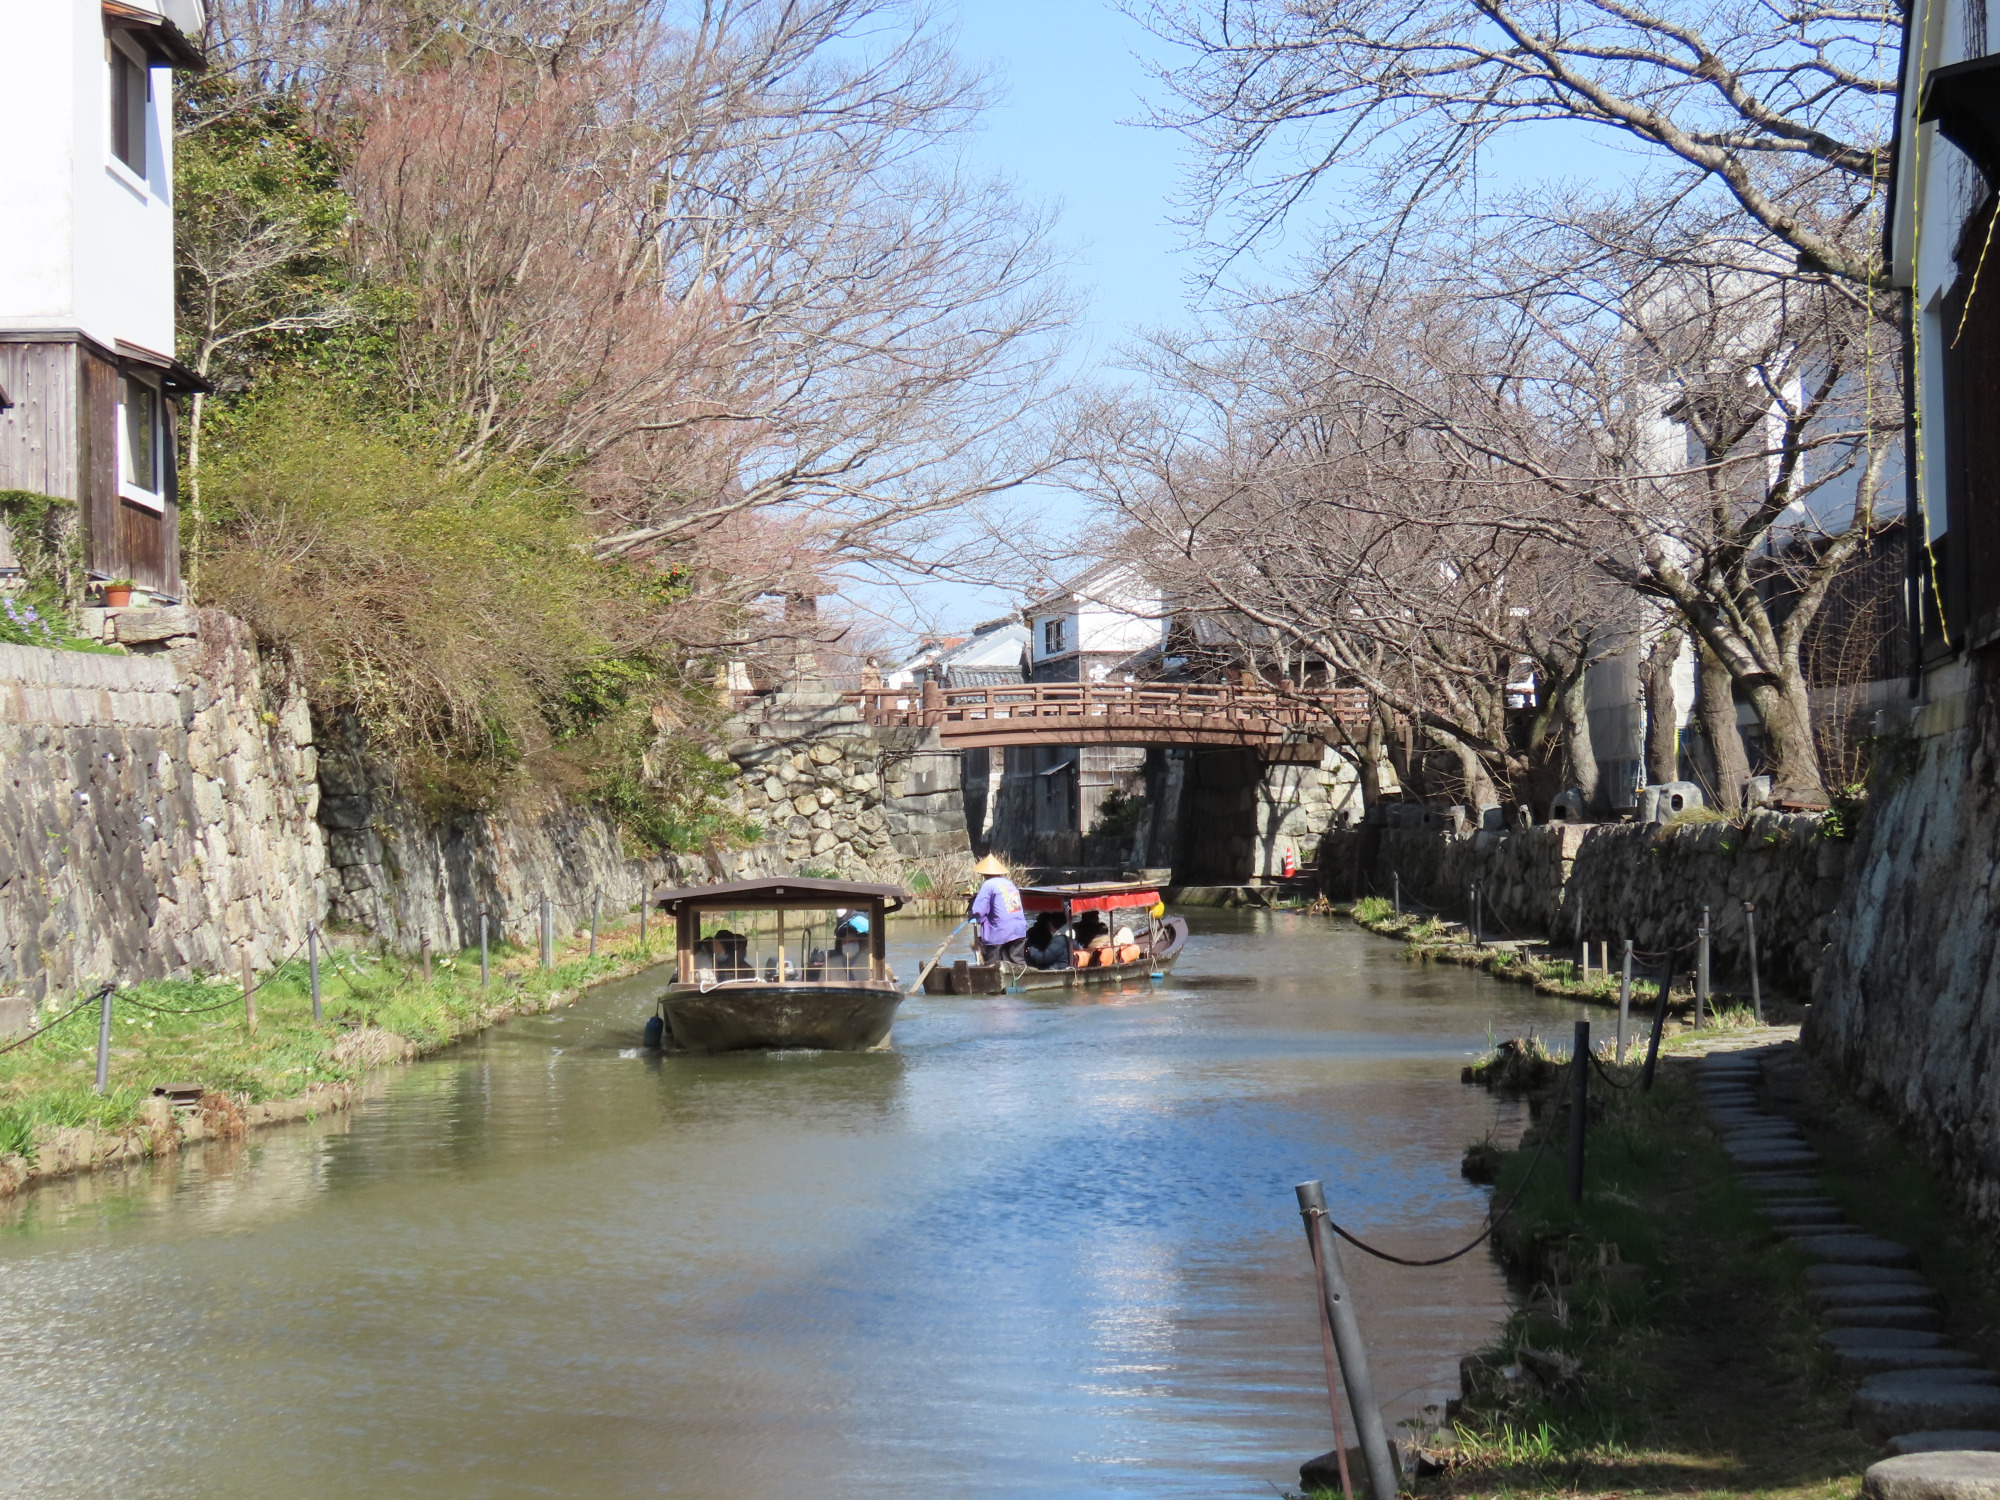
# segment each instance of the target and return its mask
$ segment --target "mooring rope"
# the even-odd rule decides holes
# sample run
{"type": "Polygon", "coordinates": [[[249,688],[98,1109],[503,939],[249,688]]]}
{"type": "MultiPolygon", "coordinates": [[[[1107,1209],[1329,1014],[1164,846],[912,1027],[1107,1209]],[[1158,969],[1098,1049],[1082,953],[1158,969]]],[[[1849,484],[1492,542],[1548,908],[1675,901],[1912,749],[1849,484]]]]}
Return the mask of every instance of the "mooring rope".
{"type": "MultiPolygon", "coordinates": [[[[1520,1183],[1504,1207],[1490,1218],[1484,1229],[1468,1244],[1446,1255],[1425,1259],[1404,1258],[1370,1245],[1343,1227],[1321,1208],[1308,1211],[1324,1217],[1329,1228],[1341,1238],[1368,1255],[1392,1264],[1409,1268],[1427,1268],[1446,1264],[1463,1257],[1488,1239],[1519,1203],[1526,1190],[1554,1132],[1546,1128],[1520,1183]]],[[[1582,1056],[1573,1057],[1568,1076],[1572,1076],[1575,1068],[1582,1066],[1582,1056]]]]}

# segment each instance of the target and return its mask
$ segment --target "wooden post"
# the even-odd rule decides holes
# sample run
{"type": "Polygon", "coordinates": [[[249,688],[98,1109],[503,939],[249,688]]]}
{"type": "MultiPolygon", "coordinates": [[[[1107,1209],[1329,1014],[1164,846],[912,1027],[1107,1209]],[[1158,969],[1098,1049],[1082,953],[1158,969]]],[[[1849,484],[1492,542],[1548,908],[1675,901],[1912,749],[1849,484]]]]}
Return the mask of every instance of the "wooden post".
{"type": "Polygon", "coordinates": [[[257,1014],[255,998],[255,986],[249,949],[246,945],[240,951],[241,982],[244,995],[247,1027],[249,1032],[254,1035],[257,1029],[257,1014]]]}
{"type": "Polygon", "coordinates": [[[420,935],[420,959],[422,980],[428,986],[432,981],[431,938],[427,931],[420,935]]]}
{"type": "Polygon", "coordinates": [[[115,984],[107,982],[100,987],[100,1022],[96,1060],[95,1091],[99,1096],[108,1092],[108,1070],[115,984]]]}
{"type": "Polygon", "coordinates": [[[309,962],[309,979],[313,1021],[316,1026],[322,1021],[322,998],[318,951],[318,934],[316,922],[308,924],[307,942],[309,962]]]}
{"type": "Polygon", "coordinates": [[[540,916],[541,920],[541,956],[543,969],[551,969],[553,965],[553,949],[554,941],[552,904],[547,894],[541,896],[540,916]]]}
{"type": "Polygon", "coordinates": [[[1316,1179],[1294,1187],[1307,1233],[1313,1245],[1320,1281],[1320,1290],[1373,1492],[1376,1497],[1395,1497],[1400,1481],[1375,1399],[1365,1349],[1352,1299],[1341,1267],[1335,1238],[1327,1227],[1326,1206],[1322,1184],[1316,1179]]]}
{"type": "Polygon", "coordinates": [[[694,983],[694,959],[693,950],[698,934],[698,912],[691,902],[685,900],[676,911],[677,977],[681,983],[694,983]]]}
{"type": "Polygon", "coordinates": [[[648,941],[647,932],[648,915],[650,904],[650,893],[642,890],[642,898],[639,904],[639,946],[645,950],[648,941]]]}
{"type": "Polygon", "coordinates": [[[1661,1044],[1673,973],[1670,959],[1663,968],[1652,1023],[1647,1055],[1642,1075],[1642,1091],[1649,1092],[1653,1085],[1659,1049],[1661,1044]]]}
{"type": "Polygon", "coordinates": [[[1761,989],[1754,917],[1755,908],[1753,903],[1746,900],[1743,904],[1748,950],[1749,973],[1755,1019],[1761,1026],[1764,1022],[1764,1014],[1761,999],[1761,989]]]}
{"type": "Polygon", "coordinates": [[[1701,921],[1697,936],[1697,943],[1694,1024],[1697,1030],[1704,1026],[1710,991],[1710,909],[1705,905],[1701,910],[1701,921]]]}
{"type": "Polygon", "coordinates": [[[1633,950],[1632,939],[1626,938],[1624,944],[1620,988],[1617,1042],[1617,1060],[1622,1064],[1625,1060],[1632,982],[1633,950]]]}
{"type": "Polygon", "coordinates": [[[1400,894],[1400,875],[1398,871],[1392,873],[1392,885],[1394,914],[1399,918],[1402,914],[1402,910],[1400,894]]]}
{"type": "Polygon", "coordinates": [[[489,911],[483,904],[480,910],[480,985],[482,989],[488,987],[489,981],[489,911]]]}
{"type": "Polygon", "coordinates": [[[785,948],[785,908],[779,907],[775,913],[776,981],[781,984],[785,982],[786,969],[785,948]]]}
{"type": "Polygon", "coordinates": [[[596,951],[598,929],[601,915],[602,895],[600,891],[594,894],[590,926],[589,944],[587,957],[594,959],[596,951]]]}
{"type": "Polygon", "coordinates": [[[1588,1072],[1590,1065],[1590,1022],[1579,1019],[1575,1024],[1573,1044],[1568,1174],[1568,1199],[1573,1206],[1582,1203],[1588,1104],[1588,1072]]]}
{"type": "Polygon", "coordinates": [[[870,902],[870,976],[873,981],[886,982],[888,978],[886,959],[886,914],[884,901],[877,899],[870,902]]]}

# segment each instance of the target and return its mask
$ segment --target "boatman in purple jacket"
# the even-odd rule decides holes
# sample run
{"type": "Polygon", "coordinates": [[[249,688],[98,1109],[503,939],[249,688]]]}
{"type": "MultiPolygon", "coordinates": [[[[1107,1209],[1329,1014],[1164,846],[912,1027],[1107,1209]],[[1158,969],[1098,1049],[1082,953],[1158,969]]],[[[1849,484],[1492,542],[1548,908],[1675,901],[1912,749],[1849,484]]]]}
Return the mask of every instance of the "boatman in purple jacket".
{"type": "Polygon", "coordinates": [[[973,873],[987,877],[971,901],[970,914],[975,921],[980,960],[985,963],[1003,962],[1025,967],[1028,926],[1019,889],[1008,877],[1007,866],[990,854],[975,865],[973,873]]]}

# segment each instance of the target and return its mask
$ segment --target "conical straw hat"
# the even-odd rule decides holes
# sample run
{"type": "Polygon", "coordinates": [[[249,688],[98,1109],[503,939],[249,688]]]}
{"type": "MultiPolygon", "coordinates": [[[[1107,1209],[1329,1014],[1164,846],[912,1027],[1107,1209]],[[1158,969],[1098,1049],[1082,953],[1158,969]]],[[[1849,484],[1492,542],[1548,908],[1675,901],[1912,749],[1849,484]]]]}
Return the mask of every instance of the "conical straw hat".
{"type": "Polygon", "coordinates": [[[995,856],[990,854],[973,866],[973,873],[985,876],[1007,876],[1009,872],[1008,867],[995,856]]]}

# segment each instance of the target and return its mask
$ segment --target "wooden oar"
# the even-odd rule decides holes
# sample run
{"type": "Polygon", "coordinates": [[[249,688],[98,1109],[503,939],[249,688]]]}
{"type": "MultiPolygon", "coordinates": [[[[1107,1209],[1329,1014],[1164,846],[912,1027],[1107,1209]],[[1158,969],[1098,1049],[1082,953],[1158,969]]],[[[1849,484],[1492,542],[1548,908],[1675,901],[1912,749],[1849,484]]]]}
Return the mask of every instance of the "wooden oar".
{"type": "Polygon", "coordinates": [[[953,939],[975,920],[969,916],[949,933],[929,960],[922,966],[912,986],[905,992],[907,996],[915,995],[922,986],[929,973],[937,964],[953,939]]]}

